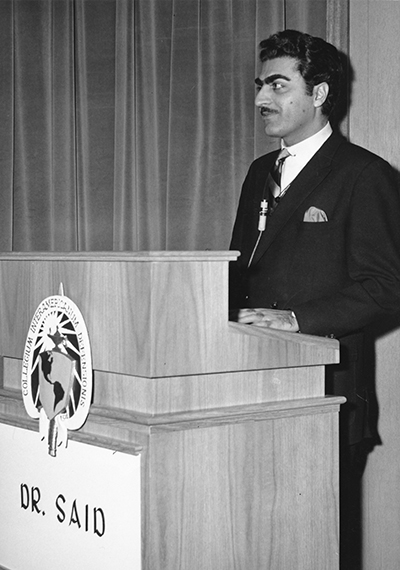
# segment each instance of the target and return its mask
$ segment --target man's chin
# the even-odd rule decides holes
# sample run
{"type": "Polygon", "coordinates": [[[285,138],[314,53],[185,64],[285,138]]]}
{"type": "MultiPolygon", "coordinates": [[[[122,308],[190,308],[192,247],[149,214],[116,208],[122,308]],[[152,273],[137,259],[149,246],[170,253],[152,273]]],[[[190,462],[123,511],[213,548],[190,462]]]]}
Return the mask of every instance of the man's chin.
{"type": "Polygon", "coordinates": [[[275,138],[282,138],[281,132],[277,130],[279,129],[275,129],[269,126],[270,125],[265,125],[264,130],[267,136],[275,138]]]}

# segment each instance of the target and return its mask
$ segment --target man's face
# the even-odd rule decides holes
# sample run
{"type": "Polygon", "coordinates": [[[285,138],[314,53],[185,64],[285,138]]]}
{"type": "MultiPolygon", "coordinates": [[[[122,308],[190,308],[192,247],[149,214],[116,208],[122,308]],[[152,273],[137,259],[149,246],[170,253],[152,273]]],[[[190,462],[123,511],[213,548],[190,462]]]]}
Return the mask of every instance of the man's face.
{"type": "MultiPolygon", "coordinates": [[[[309,96],[306,92],[306,83],[297,68],[297,60],[290,57],[282,57],[264,61],[260,75],[256,80],[258,91],[255,101],[256,105],[259,109],[265,125],[265,133],[270,136],[282,138],[287,146],[295,144],[311,136],[320,130],[328,120],[321,113],[321,106],[326,97],[318,86],[314,87],[313,93],[309,96]]],[[[323,92],[328,85],[324,84],[323,92]]]]}

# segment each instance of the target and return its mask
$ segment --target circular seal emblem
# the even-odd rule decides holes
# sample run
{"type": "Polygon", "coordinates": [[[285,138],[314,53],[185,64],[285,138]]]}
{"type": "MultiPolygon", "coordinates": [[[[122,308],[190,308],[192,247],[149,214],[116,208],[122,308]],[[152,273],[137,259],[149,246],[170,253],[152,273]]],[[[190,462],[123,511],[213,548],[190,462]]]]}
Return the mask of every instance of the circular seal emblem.
{"type": "Polygon", "coordinates": [[[89,412],[92,394],[92,370],[90,344],[86,326],[80,310],[69,298],[63,295],[54,295],[43,300],[37,308],[30,324],[24,350],[21,381],[23,400],[27,413],[33,418],[47,419],[54,430],[54,422],[67,429],[76,430],[83,425],[89,412]]]}

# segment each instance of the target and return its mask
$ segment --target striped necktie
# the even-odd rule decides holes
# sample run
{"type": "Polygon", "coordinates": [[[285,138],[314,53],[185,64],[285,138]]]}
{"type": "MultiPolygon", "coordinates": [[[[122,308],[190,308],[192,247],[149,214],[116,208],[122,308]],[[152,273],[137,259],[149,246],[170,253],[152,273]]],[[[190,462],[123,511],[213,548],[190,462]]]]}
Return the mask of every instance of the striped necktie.
{"type": "Polygon", "coordinates": [[[272,213],[276,207],[277,204],[282,196],[281,180],[283,165],[286,159],[290,154],[286,148],[282,148],[279,154],[269,175],[268,185],[270,193],[269,208],[269,213],[272,213]]]}

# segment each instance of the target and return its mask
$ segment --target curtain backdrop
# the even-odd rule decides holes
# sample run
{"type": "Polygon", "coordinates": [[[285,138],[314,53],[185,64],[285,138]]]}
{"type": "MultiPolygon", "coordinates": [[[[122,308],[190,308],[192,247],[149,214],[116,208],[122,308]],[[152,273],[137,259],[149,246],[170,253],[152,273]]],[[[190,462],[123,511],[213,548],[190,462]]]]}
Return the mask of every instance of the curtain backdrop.
{"type": "Polygon", "coordinates": [[[227,249],[242,180],[252,159],[276,147],[276,142],[266,137],[254,107],[254,79],[258,72],[258,43],[276,30],[291,27],[330,39],[345,50],[347,34],[347,0],[0,0],[0,34],[1,56],[0,108],[2,128],[0,134],[0,247],[1,251],[166,250],[227,249]]]}

